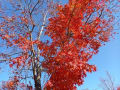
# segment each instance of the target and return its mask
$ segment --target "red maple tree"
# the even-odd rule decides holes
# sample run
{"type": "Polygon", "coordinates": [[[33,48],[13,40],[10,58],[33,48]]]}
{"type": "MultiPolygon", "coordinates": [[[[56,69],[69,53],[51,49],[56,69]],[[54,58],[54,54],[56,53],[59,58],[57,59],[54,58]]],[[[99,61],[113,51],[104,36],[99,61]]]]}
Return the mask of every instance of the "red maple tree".
{"type": "MultiPolygon", "coordinates": [[[[107,0],[69,0],[68,4],[60,5],[52,0],[42,0],[44,1],[36,0],[32,0],[28,1],[24,0],[20,0],[20,2],[16,2],[17,0],[14,1],[10,0],[10,4],[14,7],[16,11],[12,11],[11,15],[8,17],[1,7],[1,13],[2,17],[0,24],[1,29],[0,33],[1,41],[4,41],[3,45],[7,46],[10,53],[2,52],[0,55],[2,59],[1,62],[7,61],[12,69],[16,68],[14,72],[17,76],[21,76],[21,71],[24,73],[24,69],[25,70],[30,71],[30,76],[32,72],[32,78],[34,81],[36,90],[42,90],[41,76],[42,72],[46,72],[51,77],[44,86],[44,89],[51,90],[49,89],[60,90],[67,90],[71,89],[72,90],[76,89],[76,85],[82,85],[86,76],[87,76],[87,72],[91,72],[96,71],[95,65],[91,65],[87,62],[92,58],[93,55],[97,54],[99,49],[105,42],[109,41],[109,37],[113,34],[112,33],[113,28],[111,23],[114,19],[112,12],[107,6],[110,2],[107,0]],[[35,18],[42,18],[42,21],[35,18]],[[46,21],[49,16],[49,21],[46,21]],[[43,40],[45,38],[48,40],[43,40]]],[[[24,77],[25,73],[18,79],[26,79],[30,77],[24,77]]]]}
{"type": "Polygon", "coordinates": [[[120,87],[118,87],[117,90],[120,90],[120,87]]]}
{"type": "Polygon", "coordinates": [[[42,63],[43,67],[44,67],[48,69],[48,73],[51,75],[50,79],[46,85],[47,90],[48,89],[52,88],[56,90],[57,90],[61,88],[65,90],[66,90],[70,89],[68,88],[75,89],[75,85],[81,85],[84,81],[84,77],[86,77],[86,73],[89,72],[96,71],[96,67],[93,65],[88,64],[88,62],[92,57],[93,55],[98,53],[98,50],[101,45],[105,42],[109,41],[109,37],[111,34],[112,30],[112,26],[110,26],[110,22],[114,21],[112,16],[109,17],[109,20],[105,20],[107,19],[101,17],[104,12],[104,10],[109,11],[106,7],[106,4],[107,0],[101,0],[103,1],[95,0],[69,0],[69,3],[63,6],[59,6],[57,16],[49,19],[50,22],[46,28],[47,30],[45,34],[52,38],[52,42],[50,46],[45,47],[45,50],[43,49],[44,52],[41,53],[42,56],[48,58],[42,63]],[[46,57],[46,52],[50,53],[46,57]]]}

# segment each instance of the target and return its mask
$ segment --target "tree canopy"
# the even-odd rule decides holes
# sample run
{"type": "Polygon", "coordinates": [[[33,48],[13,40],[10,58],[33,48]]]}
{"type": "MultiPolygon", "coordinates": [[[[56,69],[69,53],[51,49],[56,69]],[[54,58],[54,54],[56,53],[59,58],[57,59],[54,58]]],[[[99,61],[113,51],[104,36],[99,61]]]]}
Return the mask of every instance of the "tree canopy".
{"type": "MultiPolygon", "coordinates": [[[[90,65],[89,62],[93,55],[97,54],[99,52],[99,48],[109,41],[110,36],[112,36],[114,32],[113,30],[113,26],[112,22],[114,21],[114,17],[112,9],[108,6],[114,1],[104,0],[70,0],[65,4],[61,4],[57,1],[53,0],[5,0],[7,5],[8,5],[8,9],[1,5],[0,12],[0,37],[1,47],[7,48],[7,52],[0,52],[0,63],[6,63],[13,71],[12,73],[14,74],[11,81],[6,82],[7,88],[15,89],[19,86],[25,84],[20,80],[33,80],[35,85],[35,90],[43,90],[41,89],[50,90],[75,90],[77,85],[82,85],[86,76],[88,72],[92,72],[96,71],[96,65],[90,65]],[[46,75],[50,78],[47,78],[43,84],[42,75],[46,75]],[[26,72],[28,73],[26,76],[26,72]],[[42,73],[45,72],[45,74],[42,73]]],[[[30,84],[28,88],[32,88],[30,84]]]]}

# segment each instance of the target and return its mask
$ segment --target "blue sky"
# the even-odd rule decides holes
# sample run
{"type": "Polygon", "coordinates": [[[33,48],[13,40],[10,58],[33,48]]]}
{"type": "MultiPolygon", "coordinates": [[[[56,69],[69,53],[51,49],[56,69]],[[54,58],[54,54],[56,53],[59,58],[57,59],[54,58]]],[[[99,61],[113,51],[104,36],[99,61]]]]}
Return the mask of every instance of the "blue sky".
{"type": "MultiPolygon", "coordinates": [[[[95,64],[97,68],[97,71],[93,73],[88,74],[90,73],[88,73],[84,83],[82,86],[78,86],[78,88],[76,89],[80,90],[88,88],[89,90],[93,90],[98,89],[96,90],[101,90],[100,87],[100,78],[107,78],[106,73],[107,70],[111,75],[114,80],[116,86],[119,85],[120,85],[120,34],[117,35],[115,35],[115,39],[113,39],[111,38],[110,42],[106,43],[106,45],[101,47],[99,50],[99,53],[97,55],[93,56],[94,57],[90,60],[90,64],[95,64]]],[[[8,80],[8,69],[7,72],[5,70],[4,72],[0,71],[0,82],[4,80],[4,81],[8,80]]],[[[6,68],[8,68],[5,65],[1,67],[6,68]]],[[[63,0],[63,4],[64,3],[68,1],[66,0],[67,1],[63,0]]]]}
{"type": "Polygon", "coordinates": [[[111,41],[107,43],[106,44],[105,46],[101,47],[98,54],[94,56],[93,57],[90,62],[91,64],[95,64],[97,67],[97,71],[91,74],[88,74],[83,85],[79,87],[78,86],[78,90],[79,90],[87,88],[90,90],[95,90],[93,89],[101,90],[100,87],[100,79],[103,78],[107,78],[106,71],[110,73],[111,76],[114,81],[115,85],[116,86],[120,85],[120,76],[119,78],[120,72],[120,34],[116,35],[115,34],[115,39],[111,39],[111,41]]]}

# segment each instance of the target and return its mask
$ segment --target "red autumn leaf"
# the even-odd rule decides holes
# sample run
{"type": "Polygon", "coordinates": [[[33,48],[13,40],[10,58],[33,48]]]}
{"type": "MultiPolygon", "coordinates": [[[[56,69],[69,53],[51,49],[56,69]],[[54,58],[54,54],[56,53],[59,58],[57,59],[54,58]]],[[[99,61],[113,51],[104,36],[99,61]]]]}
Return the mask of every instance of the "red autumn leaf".
{"type": "Polygon", "coordinates": [[[13,64],[9,64],[9,65],[12,69],[13,65],[13,64]]]}

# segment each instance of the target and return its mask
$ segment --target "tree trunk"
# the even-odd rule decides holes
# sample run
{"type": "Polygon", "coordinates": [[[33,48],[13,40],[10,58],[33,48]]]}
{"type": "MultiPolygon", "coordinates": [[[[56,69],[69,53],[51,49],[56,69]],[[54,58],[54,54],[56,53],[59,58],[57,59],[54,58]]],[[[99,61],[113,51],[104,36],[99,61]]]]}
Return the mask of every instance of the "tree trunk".
{"type": "Polygon", "coordinates": [[[35,86],[35,90],[42,90],[41,85],[41,79],[40,81],[41,76],[38,75],[34,77],[35,86]]]}
{"type": "Polygon", "coordinates": [[[39,66],[38,62],[32,62],[35,63],[31,66],[33,66],[33,74],[35,86],[35,90],[42,90],[41,83],[41,72],[39,67],[37,66],[39,66]]]}

